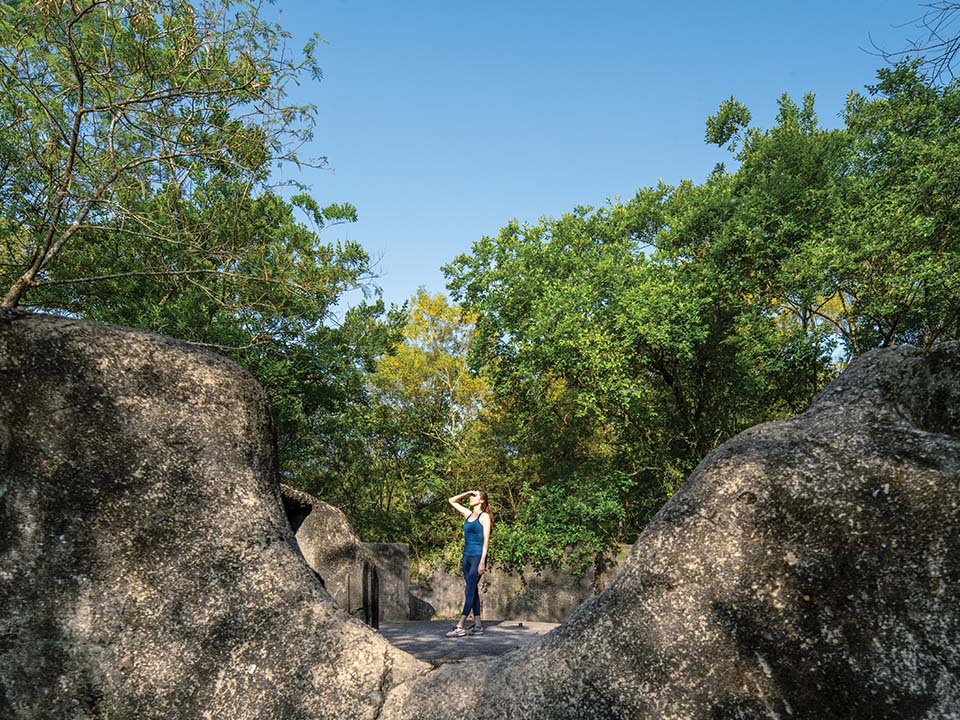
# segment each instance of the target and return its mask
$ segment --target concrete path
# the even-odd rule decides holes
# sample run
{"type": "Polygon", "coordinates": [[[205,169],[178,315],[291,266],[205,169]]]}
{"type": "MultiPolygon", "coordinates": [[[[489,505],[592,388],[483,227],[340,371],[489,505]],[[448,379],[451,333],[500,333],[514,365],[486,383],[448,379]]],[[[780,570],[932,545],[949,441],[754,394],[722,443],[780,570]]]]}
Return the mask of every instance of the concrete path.
{"type": "Polygon", "coordinates": [[[443,634],[455,625],[455,620],[381,623],[379,632],[393,645],[412,654],[418,658],[436,665],[452,662],[459,662],[470,658],[500,655],[530,643],[557,627],[556,623],[509,620],[484,622],[485,631],[483,635],[447,638],[443,634]]]}

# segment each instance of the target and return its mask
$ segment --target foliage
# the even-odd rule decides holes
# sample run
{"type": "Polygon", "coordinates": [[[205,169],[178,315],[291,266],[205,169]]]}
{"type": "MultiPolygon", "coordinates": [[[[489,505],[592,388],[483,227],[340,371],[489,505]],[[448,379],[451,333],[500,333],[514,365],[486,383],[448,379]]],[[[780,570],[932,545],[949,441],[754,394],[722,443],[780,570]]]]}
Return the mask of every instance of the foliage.
{"type": "Polygon", "coordinates": [[[845,339],[853,352],[907,341],[927,349],[936,341],[960,336],[960,189],[956,169],[960,160],[960,82],[937,88],[921,79],[917,62],[880,70],[878,83],[870,88],[870,97],[852,93],[846,106],[848,171],[839,187],[845,199],[845,212],[837,224],[838,243],[833,259],[836,274],[843,279],[845,339]]]}
{"type": "Polygon", "coordinates": [[[499,527],[490,556],[500,565],[515,568],[530,563],[536,567],[564,565],[581,572],[621,537],[626,511],[622,499],[635,485],[632,479],[622,474],[595,477],[585,473],[584,476],[570,475],[531,490],[511,523],[499,527]]]}
{"type": "MultiPolygon", "coordinates": [[[[0,235],[3,281],[10,285],[2,304],[15,307],[29,288],[49,282],[78,282],[80,278],[51,276],[56,258],[71,244],[83,245],[92,259],[100,245],[152,245],[157,255],[202,256],[211,267],[162,263],[145,269],[127,268],[121,272],[157,281],[174,276],[194,278],[216,272],[228,282],[242,276],[226,257],[191,232],[178,232],[180,204],[201,207],[207,198],[191,196],[221,182],[242,196],[267,179],[272,159],[297,161],[296,148],[311,135],[312,109],[285,103],[284,87],[303,73],[319,74],[310,42],[300,57],[285,50],[286,32],[261,20],[256,3],[247,1],[138,0],[131,2],[41,0],[0,5],[0,235]]],[[[119,273],[102,263],[93,272],[101,283],[119,273]]]]}
{"type": "Polygon", "coordinates": [[[310,137],[314,110],[285,102],[285,85],[318,74],[312,41],[299,56],[286,50],[287,32],[262,20],[256,2],[133,1],[5,3],[0,8],[0,277],[9,289],[5,303],[153,330],[218,350],[246,366],[266,388],[276,416],[283,471],[289,480],[327,460],[330,448],[348,445],[351,434],[342,421],[349,408],[366,400],[365,376],[376,359],[398,341],[399,317],[386,315],[381,302],[360,303],[334,320],[335,305],[349,292],[366,287],[372,276],[369,257],[357,243],[323,242],[320,233],[338,224],[356,221],[356,210],[346,202],[323,207],[304,191],[286,200],[267,184],[274,161],[298,161],[297,148],[310,137]]]}
{"type": "Polygon", "coordinates": [[[733,174],[720,167],[703,183],[642,188],[633,199],[597,209],[583,208],[527,226],[511,221],[494,237],[485,237],[445,268],[453,296],[477,316],[477,338],[470,357],[474,370],[491,380],[493,402],[502,414],[489,441],[500,444],[500,475],[509,510],[492,551],[510,563],[579,562],[617,542],[630,542],[708,450],[749,425],[801,411],[850,357],[876,347],[911,341],[924,347],[960,336],[957,152],[958,84],[938,88],[921,77],[916,63],[882,70],[869,96],[851,94],[842,130],[822,129],[809,94],[798,104],[785,94],[775,125],[767,130],[749,127],[749,110],[731,97],[707,123],[707,141],[729,146],[740,165],[733,174]]]}
{"type": "Polygon", "coordinates": [[[722,145],[727,145],[731,152],[735,150],[739,141],[742,130],[748,126],[752,117],[748,108],[732,97],[721,104],[716,114],[709,116],[706,122],[706,131],[705,138],[707,143],[722,145]]]}

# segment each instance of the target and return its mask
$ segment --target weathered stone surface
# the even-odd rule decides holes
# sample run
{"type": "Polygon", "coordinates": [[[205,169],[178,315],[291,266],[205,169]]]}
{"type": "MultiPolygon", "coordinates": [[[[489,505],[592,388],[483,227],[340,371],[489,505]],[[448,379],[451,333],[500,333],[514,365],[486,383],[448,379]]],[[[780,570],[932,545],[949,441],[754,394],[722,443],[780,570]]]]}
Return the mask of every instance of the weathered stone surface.
{"type": "Polygon", "coordinates": [[[218,356],[158,336],[65,319],[0,311],[0,717],[13,719],[162,718],[282,719],[375,717],[387,689],[427,668],[338,610],[297,549],[279,498],[272,425],[262,390],[240,368],[218,356]]]}
{"type": "Polygon", "coordinates": [[[926,355],[908,347],[870,353],[859,359],[798,418],[753,427],[711,453],[638,539],[621,573],[605,592],[581,605],[565,623],[539,643],[492,661],[444,667],[392,691],[383,718],[611,718],[704,719],[803,718],[826,720],[917,718],[943,720],[960,717],[960,434],[960,345],[953,343],[926,355]]]}
{"type": "Polygon", "coordinates": [[[376,560],[353,529],[344,513],[337,508],[303,491],[281,484],[282,501],[299,547],[308,565],[320,575],[327,591],[338,606],[352,616],[376,626],[372,616],[375,604],[374,595],[379,595],[379,588],[373,588],[375,573],[370,572],[376,565],[376,560]]]}
{"type": "Polygon", "coordinates": [[[926,356],[908,347],[865,355],[796,419],[753,427],[710,454],[637,541],[618,578],[539,643],[494,660],[444,666],[432,672],[338,609],[300,554],[280,503],[270,418],[260,389],[239,368],[216,356],[156,336],[69,320],[0,311],[0,718],[232,718],[463,718],[852,719],[921,718],[935,720],[960,717],[960,347],[948,345],[926,356]]]}
{"type": "Polygon", "coordinates": [[[380,584],[379,604],[380,608],[380,621],[385,622],[405,621],[410,619],[410,578],[409,545],[405,543],[384,543],[368,542],[363,545],[374,559],[377,567],[380,584]]]}

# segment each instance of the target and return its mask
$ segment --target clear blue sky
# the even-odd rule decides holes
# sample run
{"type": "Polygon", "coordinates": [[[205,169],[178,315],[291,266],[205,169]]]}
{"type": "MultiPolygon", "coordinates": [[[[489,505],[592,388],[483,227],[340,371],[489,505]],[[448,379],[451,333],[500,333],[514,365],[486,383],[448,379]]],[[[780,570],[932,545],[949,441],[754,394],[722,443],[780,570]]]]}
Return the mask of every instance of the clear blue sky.
{"type": "Polygon", "coordinates": [[[325,79],[297,91],[319,107],[319,122],[310,154],[328,156],[330,168],[300,174],[320,203],[349,202],[358,207],[359,223],[333,228],[327,238],[358,240],[378,262],[384,300],[400,304],[422,285],[432,292],[445,291],[441,267],[482,236],[494,234],[511,218],[529,221],[562,213],[579,204],[598,205],[615,196],[630,198],[638,187],[688,178],[701,182],[718,161],[729,160],[727,152],[703,142],[705,118],[732,94],[751,108],[755,126],[770,126],[779,94],[815,91],[821,122],[836,127],[847,93],[872,82],[882,60],[865,52],[872,38],[887,47],[900,48],[919,32],[910,24],[922,11],[914,0],[777,0],[734,2],[627,2],[400,0],[278,0],[275,9],[300,46],[312,31],[330,42],[318,51],[325,79]]]}

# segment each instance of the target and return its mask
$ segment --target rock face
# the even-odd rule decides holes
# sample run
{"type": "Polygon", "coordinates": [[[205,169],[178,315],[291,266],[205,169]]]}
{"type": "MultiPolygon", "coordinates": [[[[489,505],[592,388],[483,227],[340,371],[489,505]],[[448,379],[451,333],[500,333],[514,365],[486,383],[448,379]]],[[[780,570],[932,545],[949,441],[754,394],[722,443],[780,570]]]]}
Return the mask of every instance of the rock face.
{"type": "Polygon", "coordinates": [[[386,644],[378,635],[338,609],[297,548],[279,496],[271,424],[262,392],[238,367],[216,356],[155,336],[69,320],[0,311],[0,718],[285,719],[316,718],[631,718],[705,720],[770,718],[947,720],[960,714],[960,344],[924,355],[910,348],[871,353],[858,360],[799,417],[747,430],[710,454],[638,539],[617,578],[541,642],[494,660],[429,668],[386,644]]]}
{"type": "Polygon", "coordinates": [[[218,356],[154,335],[63,319],[0,310],[0,717],[7,719],[180,718],[266,719],[375,717],[388,688],[425,670],[425,666],[387,644],[379,635],[339,611],[299,553],[279,499],[272,423],[262,390],[240,368],[218,356]]]}
{"type": "Polygon", "coordinates": [[[340,609],[376,628],[380,620],[379,604],[380,586],[375,559],[358,536],[342,511],[303,491],[281,484],[281,495],[285,511],[295,533],[296,541],[307,563],[322,578],[324,586],[340,609]]]}
{"type": "Polygon", "coordinates": [[[644,718],[711,719],[808,718],[812,720],[960,718],[960,345],[953,343],[924,356],[912,347],[874,352],[861,357],[800,416],[748,429],[710,454],[638,539],[621,573],[603,593],[580,606],[565,623],[538,644],[491,661],[461,666],[447,665],[394,691],[384,712],[384,718],[644,718]]]}

